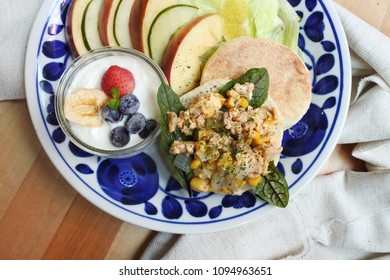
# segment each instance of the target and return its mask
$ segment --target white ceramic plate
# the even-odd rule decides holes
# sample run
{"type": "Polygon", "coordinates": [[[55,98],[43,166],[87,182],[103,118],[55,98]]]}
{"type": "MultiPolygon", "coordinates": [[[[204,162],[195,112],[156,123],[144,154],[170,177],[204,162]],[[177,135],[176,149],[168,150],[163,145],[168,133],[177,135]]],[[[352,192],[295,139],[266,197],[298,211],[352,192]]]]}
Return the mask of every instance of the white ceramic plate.
{"type": "MultiPolygon", "coordinates": [[[[266,212],[275,209],[249,192],[240,197],[209,194],[198,194],[192,198],[172,180],[158,152],[157,143],[145,153],[130,158],[111,160],[90,155],[81,151],[71,144],[59,127],[54,112],[54,90],[63,71],[72,61],[66,43],[64,32],[64,19],[70,0],[47,0],[43,4],[32,29],[26,56],[25,79],[28,105],[33,123],[42,145],[53,163],[61,173],[76,190],[93,204],[110,214],[124,221],[154,230],[177,233],[200,233],[217,231],[232,228],[261,217],[266,212]]],[[[338,139],[347,114],[351,81],[349,53],[344,31],[330,0],[289,0],[302,19],[299,44],[303,52],[303,58],[311,74],[313,89],[312,103],[308,112],[297,125],[285,132],[283,141],[284,151],[278,168],[284,173],[290,188],[290,201],[314,177],[333,150],[338,139]]]]}

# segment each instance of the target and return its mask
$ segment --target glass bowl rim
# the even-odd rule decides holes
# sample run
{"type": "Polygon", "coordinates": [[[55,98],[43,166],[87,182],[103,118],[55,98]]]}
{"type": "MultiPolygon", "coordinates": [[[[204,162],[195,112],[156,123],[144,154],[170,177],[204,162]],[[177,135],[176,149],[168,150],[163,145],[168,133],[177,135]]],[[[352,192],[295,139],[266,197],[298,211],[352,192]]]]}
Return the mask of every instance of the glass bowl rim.
{"type": "Polygon", "coordinates": [[[66,94],[65,93],[69,82],[74,76],[78,70],[83,68],[87,64],[108,56],[129,55],[140,59],[148,64],[155,71],[162,83],[168,84],[168,82],[165,75],[159,66],[150,58],[138,50],[119,47],[108,47],[108,46],[91,50],[74,59],[61,76],[55,92],[55,113],[59,124],[63,131],[72,143],[81,149],[92,154],[109,158],[120,158],[133,156],[142,152],[154,143],[160,134],[161,130],[159,122],[153,132],[140,142],[127,148],[119,148],[107,149],[103,149],[92,146],[83,141],[73,133],[68,121],[63,114],[63,107],[66,94]]]}

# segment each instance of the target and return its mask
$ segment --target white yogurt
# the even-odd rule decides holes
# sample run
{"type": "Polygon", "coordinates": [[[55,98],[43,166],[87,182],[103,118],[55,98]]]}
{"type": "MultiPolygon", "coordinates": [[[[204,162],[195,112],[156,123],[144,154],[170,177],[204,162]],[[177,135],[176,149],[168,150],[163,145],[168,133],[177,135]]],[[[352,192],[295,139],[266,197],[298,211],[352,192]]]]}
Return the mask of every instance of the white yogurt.
{"type": "MultiPolygon", "coordinates": [[[[153,68],[147,63],[138,57],[122,56],[108,56],[92,62],[87,65],[80,70],[75,77],[68,88],[66,95],[78,89],[101,89],[100,83],[103,75],[111,65],[117,65],[128,70],[133,74],[135,82],[135,88],[133,94],[136,95],[140,102],[140,107],[138,111],[144,115],[146,120],[153,119],[158,122],[160,118],[159,108],[157,102],[157,91],[162,82],[160,78],[153,68]]],[[[99,149],[108,150],[121,149],[130,147],[140,143],[143,139],[136,134],[130,134],[130,141],[125,147],[117,148],[112,144],[109,136],[112,129],[117,126],[123,125],[129,117],[125,115],[122,121],[115,124],[111,124],[105,121],[103,125],[99,127],[89,127],[76,124],[71,122],[70,126],[74,134],[82,141],[89,145],[99,149]]]]}

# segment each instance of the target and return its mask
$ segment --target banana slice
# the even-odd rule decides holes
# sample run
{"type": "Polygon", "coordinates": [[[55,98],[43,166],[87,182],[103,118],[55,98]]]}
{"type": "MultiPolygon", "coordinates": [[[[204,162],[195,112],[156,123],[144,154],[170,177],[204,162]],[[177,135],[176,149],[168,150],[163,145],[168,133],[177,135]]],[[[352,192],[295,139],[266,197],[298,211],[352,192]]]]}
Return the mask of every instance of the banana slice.
{"type": "Polygon", "coordinates": [[[100,126],[103,124],[103,120],[100,116],[99,112],[102,107],[109,102],[109,97],[102,91],[98,89],[79,89],[67,95],[65,99],[64,106],[64,112],[65,118],[72,122],[85,126],[94,127],[100,126]]]}

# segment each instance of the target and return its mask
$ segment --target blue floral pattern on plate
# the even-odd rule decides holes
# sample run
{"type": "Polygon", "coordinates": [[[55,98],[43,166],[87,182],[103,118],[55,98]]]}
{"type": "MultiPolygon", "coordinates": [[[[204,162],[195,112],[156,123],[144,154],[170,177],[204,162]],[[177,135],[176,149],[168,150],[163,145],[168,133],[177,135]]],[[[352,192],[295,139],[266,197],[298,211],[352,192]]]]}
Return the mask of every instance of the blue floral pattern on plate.
{"type": "MultiPolygon", "coordinates": [[[[53,3],[47,0],[41,12],[43,18],[35,26],[36,39],[30,42],[29,47],[36,50],[35,56],[31,54],[26,64],[31,61],[37,68],[30,71],[36,84],[35,90],[28,91],[29,109],[40,114],[31,114],[34,126],[42,129],[39,134],[42,143],[54,164],[78,191],[100,208],[126,221],[156,230],[183,233],[206,232],[231,228],[255,218],[273,207],[262,201],[250,192],[238,196],[197,193],[190,199],[186,193],[169,174],[159,154],[157,143],[144,153],[125,159],[107,159],[93,156],[81,150],[71,143],[59,127],[53,107],[56,86],[60,77],[72,59],[65,38],[64,24],[71,0],[58,0],[53,3]]],[[[301,18],[299,46],[302,51],[302,56],[311,75],[313,98],[309,109],[303,118],[295,125],[284,132],[283,143],[284,150],[278,167],[285,176],[290,187],[291,197],[309,181],[317,172],[323,160],[327,158],[336,142],[344,120],[348,104],[349,82],[346,76],[346,71],[349,61],[346,42],[337,18],[328,1],[314,0],[288,0],[301,18]]]]}

